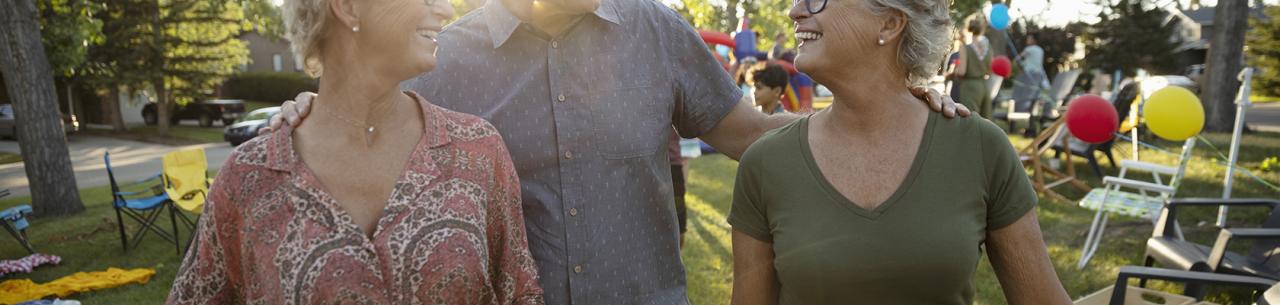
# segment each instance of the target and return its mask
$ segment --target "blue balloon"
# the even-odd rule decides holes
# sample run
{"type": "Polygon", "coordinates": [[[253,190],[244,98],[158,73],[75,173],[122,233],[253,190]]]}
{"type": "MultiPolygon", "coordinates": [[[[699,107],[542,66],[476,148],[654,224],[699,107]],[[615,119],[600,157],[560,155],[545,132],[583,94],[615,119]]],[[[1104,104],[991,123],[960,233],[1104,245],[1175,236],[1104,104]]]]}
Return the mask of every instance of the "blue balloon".
{"type": "Polygon", "coordinates": [[[989,18],[991,26],[996,29],[1002,31],[1007,29],[1010,25],[1009,7],[1004,4],[994,4],[991,9],[989,18]]]}

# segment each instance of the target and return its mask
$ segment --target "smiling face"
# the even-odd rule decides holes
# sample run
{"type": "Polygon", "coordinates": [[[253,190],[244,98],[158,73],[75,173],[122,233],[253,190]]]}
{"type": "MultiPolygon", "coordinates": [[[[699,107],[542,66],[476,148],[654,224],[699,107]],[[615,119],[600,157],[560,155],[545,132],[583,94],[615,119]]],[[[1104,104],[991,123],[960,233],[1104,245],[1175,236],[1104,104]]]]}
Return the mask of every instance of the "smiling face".
{"type": "Polygon", "coordinates": [[[399,79],[406,79],[432,70],[436,64],[435,52],[437,47],[436,39],[445,23],[454,13],[452,6],[447,0],[374,0],[357,2],[355,9],[359,17],[360,32],[354,32],[356,55],[374,71],[391,74],[399,79]]]}
{"type": "MultiPolygon", "coordinates": [[[[873,13],[863,0],[829,0],[823,10],[816,14],[811,14],[806,7],[805,0],[795,0],[792,6],[789,15],[796,25],[796,37],[799,44],[795,64],[797,69],[812,76],[816,79],[825,73],[843,67],[859,65],[861,61],[869,60],[864,56],[847,56],[851,54],[869,54],[871,50],[877,46],[879,31],[884,25],[884,17],[873,13]]],[[[812,0],[812,4],[816,10],[822,0],[812,0]]]]}

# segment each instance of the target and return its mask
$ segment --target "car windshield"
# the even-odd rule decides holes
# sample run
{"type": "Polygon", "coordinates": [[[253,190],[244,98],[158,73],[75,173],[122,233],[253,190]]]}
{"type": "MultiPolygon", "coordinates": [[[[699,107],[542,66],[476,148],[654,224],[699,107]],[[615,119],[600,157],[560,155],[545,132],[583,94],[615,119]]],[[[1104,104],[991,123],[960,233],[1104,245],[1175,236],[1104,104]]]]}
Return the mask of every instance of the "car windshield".
{"type": "Polygon", "coordinates": [[[253,111],[244,117],[239,120],[242,122],[246,121],[259,120],[264,120],[268,119],[279,111],[278,107],[271,107],[253,111]]]}

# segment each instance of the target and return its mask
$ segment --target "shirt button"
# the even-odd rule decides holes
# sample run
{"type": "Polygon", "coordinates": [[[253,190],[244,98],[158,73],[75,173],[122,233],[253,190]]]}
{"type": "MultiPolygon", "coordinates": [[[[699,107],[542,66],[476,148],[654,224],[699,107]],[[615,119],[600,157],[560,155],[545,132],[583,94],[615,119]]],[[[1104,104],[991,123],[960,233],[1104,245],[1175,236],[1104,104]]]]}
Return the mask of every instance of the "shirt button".
{"type": "Polygon", "coordinates": [[[581,265],[576,265],[573,270],[574,270],[575,273],[582,273],[582,269],[583,269],[581,265]]]}
{"type": "Polygon", "coordinates": [[[553,49],[558,48],[558,41],[552,41],[552,47],[553,49]]]}
{"type": "Polygon", "coordinates": [[[557,98],[557,99],[559,102],[563,102],[566,101],[566,96],[562,94],[560,94],[557,98]]]}
{"type": "Polygon", "coordinates": [[[570,151],[566,151],[564,154],[565,159],[573,159],[574,154],[570,151]]]}
{"type": "Polygon", "coordinates": [[[577,216],[578,214],[578,210],[575,208],[571,208],[569,212],[571,216],[577,216]]]}

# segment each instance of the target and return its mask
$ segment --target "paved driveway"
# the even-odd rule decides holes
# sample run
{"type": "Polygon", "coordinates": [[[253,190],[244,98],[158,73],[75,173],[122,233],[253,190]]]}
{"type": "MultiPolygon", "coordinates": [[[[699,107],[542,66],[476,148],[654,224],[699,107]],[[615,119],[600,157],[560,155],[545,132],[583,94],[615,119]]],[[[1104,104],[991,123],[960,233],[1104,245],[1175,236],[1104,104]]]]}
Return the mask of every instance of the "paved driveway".
{"type": "MultiPolygon", "coordinates": [[[[204,148],[211,170],[221,166],[233,148],[228,143],[213,143],[178,147],[146,143],[103,137],[80,135],[73,135],[68,138],[68,145],[79,189],[108,185],[109,181],[103,160],[103,154],[109,150],[115,176],[118,182],[125,183],[155,175],[160,171],[162,155],[171,151],[187,148],[204,148]]],[[[0,188],[9,188],[14,196],[26,196],[30,193],[23,163],[15,163],[0,165],[0,188]]],[[[18,142],[11,140],[0,140],[0,151],[6,152],[19,153],[18,142]]]]}

